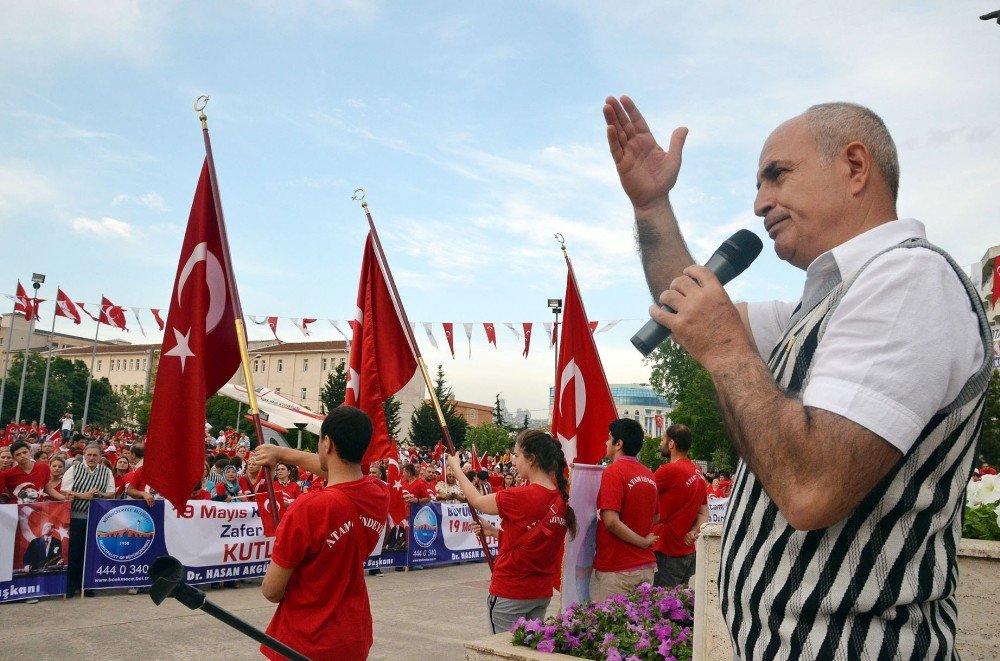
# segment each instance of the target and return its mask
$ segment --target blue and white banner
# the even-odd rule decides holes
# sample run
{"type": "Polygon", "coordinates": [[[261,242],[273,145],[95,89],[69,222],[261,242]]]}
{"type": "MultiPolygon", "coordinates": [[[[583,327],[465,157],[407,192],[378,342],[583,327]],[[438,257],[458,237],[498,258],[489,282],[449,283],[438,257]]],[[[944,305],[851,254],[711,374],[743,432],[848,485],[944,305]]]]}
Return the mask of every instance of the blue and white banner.
{"type": "Polygon", "coordinates": [[[263,577],[270,560],[274,540],[266,537],[257,506],[251,503],[223,503],[211,501],[191,501],[181,513],[159,499],[150,509],[142,500],[97,500],[92,503],[89,514],[84,576],[84,589],[149,587],[148,568],[157,557],[169,554],[178,559],[186,568],[185,582],[195,584],[263,577]]]}
{"type": "MultiPolygon", "coordinates": [[[[407,565],[412,566],[428,566],[449,563],[480,561],[485,559],[479,540],[472,530],[472,519],[468,504],[462,503],[429,503],[422,506],[412,506],[409,521],[409,542],[407,550],[407,565]]],[[[480,517],[494,525],[499,525],[499,516],[480,515],[480,517]]],[[[489,537],[491,551],[495,558],[497,549],[496,540],[489,537]]]]}
{"type": "Polygon", "coordinates": [[[69,502],[44,502],[40,503],[0,505],[0,603],[18,600],[65,594],[67,585],[66,566],[68,561],[70,506],[69,502]]]}

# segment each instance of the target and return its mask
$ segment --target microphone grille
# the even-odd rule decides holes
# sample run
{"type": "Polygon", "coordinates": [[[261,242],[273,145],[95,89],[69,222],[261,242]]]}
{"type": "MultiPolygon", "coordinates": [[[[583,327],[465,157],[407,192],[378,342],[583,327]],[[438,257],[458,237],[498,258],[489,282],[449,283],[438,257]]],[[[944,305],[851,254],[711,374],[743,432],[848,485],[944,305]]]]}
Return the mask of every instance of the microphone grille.
{"type": "Polygon", "coordinates": [[[762,250],[763,244],[760,238],[750,230],[742,229],[736,232],[719,247],[718,251],[730,262],[737,272],[742,272],[756,259],[762,250]]]}

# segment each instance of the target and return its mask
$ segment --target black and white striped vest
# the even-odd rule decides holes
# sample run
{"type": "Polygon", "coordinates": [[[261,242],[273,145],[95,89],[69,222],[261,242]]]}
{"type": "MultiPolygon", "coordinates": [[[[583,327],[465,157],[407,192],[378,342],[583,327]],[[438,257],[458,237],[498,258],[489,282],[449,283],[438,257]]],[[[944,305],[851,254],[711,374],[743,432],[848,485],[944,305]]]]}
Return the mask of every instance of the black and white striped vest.
{"type": "MultiPolygon", "coordinates": [[[[977,293],[959,266],[943,251],[922,239],[911,239],[889,249],[926,248],[944,255],[964,284],[980,323],[985,359],[980,370],[964,387],[955,400],[932,417],[903,459],[868,495],[848,518],[829,528],[805,532],[793,530],[743,462],[738,464],[723,534],[719,586],[722,609],[739,659],[955,659],[957,561],[956,548],[960,538],[964,497],[980,435],[985,395],[992,369],[990,331],[977,293]]],[[[833,312],[860,273],[884,250],[847,278],[805,304],[794,315],[767,363],[779,386],[791,396],[802,392],[808,381],[811,361],[833,312]]]]}

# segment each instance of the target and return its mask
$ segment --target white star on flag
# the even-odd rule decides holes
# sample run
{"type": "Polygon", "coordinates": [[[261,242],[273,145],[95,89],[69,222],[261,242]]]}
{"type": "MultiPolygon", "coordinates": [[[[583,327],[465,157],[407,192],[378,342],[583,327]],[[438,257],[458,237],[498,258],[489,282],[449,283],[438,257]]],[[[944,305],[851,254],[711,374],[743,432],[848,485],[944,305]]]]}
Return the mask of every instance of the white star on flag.
{"type": "Polygon", "coordinates": [[[180,357],[182,373],[184,372],[187,357],[194,357],[195,354],[189,349],[190,328],[187,334],[182,335],[176,328],[172,328],[177,345],[163,355],[180,357]]]}
{"type": "Polygon", "coordinates": [[[360,374],[352,368],[349,369],[349,381],[346,387],[354,391],[356,401],[360,399],[360,374]]]}

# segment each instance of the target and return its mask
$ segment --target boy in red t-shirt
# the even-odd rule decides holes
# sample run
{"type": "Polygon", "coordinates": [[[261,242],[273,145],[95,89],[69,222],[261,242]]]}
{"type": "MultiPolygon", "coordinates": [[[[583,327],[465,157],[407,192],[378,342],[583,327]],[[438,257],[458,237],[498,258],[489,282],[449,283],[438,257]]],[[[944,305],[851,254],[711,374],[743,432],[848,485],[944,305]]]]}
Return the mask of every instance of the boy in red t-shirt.
{"type": "MultiPolygon", "coordinates": [[[[284,515],[277,530],[271,561],[262,585],[264,598],[279,604],[266,633],[313,659],[365,659],[372,645],[372,619],[363,570],[364,561],[381,539],[388,514],[389,492],[383,482],[362,473],[361,461],[372,437],[372,423],[365,413],[353,407],[342,406],[331,411],[322,424],[317,455],[266,444],[258,447],[254,454],[260,463],[270,465],[280,461],[293,463],[311,472],[327,474],[327,487],[306,493],[284,515]]],[[[262,646],[260,652],[272,659],[285,659],[282,655],[262,646]]]]}
{"type": "Polygon", "coordinates": [[[600,514],[596,539],[596,552],[593,563],[594,577],[590,587],[590,596],[593,603],[602,602],[612,595],[626,593],[643,583],[652,584],[656,562],[652,548],[658,537],[652,532],[657,508],[657,486],[649,469],[638,461],[636,457],[644,441],[644,431],[637,421],[624,417],[610,423],[606,452],[611,464],[604,470],[597,499],[597,508],[600,514]]]}
{"type": "Polygon", "coordinates": [[[660,466],[654,475],[659,495],[659,520],[655,529],[660,538],[654,548],[657,564],[654,585],[671,588],[689,581],[695,571],[695,550],[694,543],[699,535],[701,526],[708,520],[707,485],[700,468],[687,457],[691,446],[691,430],[684,425],[674,424],[667,428],[660,446],[661,453],[670,457],[670,462],[660,466]]]}

